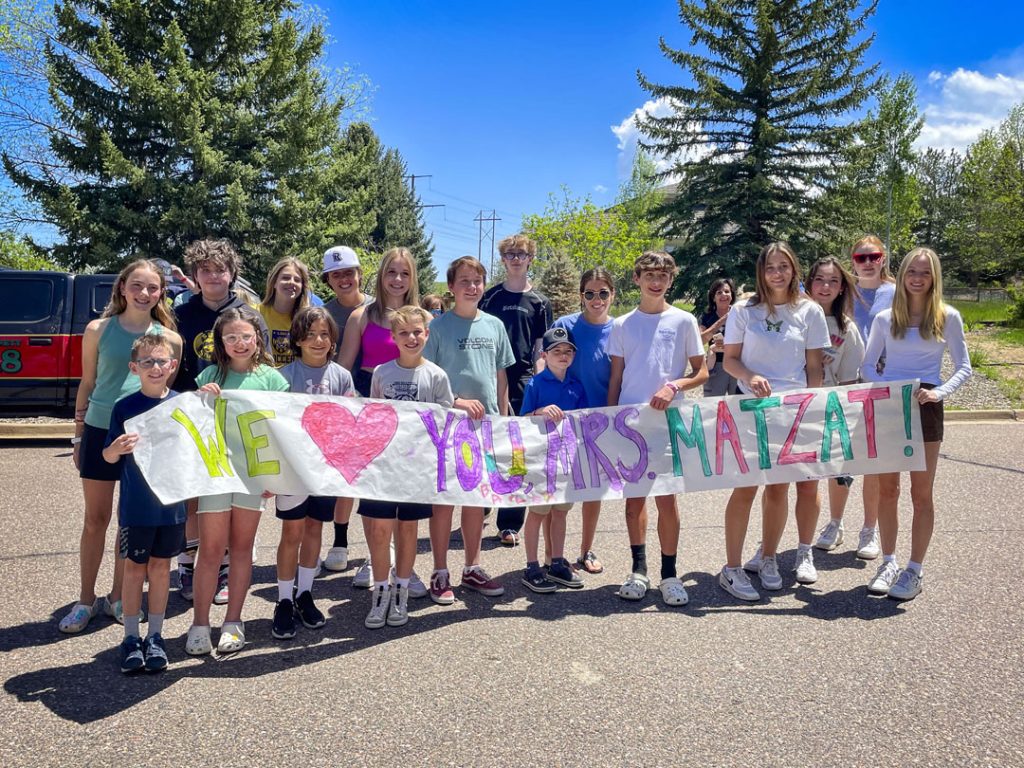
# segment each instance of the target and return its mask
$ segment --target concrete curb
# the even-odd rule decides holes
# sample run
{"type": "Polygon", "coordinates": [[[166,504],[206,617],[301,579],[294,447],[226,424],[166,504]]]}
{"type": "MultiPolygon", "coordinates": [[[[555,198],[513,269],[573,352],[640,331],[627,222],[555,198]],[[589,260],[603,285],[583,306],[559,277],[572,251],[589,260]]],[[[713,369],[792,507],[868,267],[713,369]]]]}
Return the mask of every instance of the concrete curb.
{"type": "Polygon", "coordinates": [[[944,421],[949,422],[1007,421],[1024,421],[1024,411],[1011,409],[1000,409],[998,410],[946,410],[944,414],[944,421]]]}

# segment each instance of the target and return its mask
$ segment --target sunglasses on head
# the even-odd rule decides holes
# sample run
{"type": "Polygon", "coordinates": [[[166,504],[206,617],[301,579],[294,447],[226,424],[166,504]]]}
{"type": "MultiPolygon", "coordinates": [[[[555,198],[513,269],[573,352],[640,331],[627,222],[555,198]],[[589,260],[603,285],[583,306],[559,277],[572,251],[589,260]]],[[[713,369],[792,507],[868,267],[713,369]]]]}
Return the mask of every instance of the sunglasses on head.
{"type": "Polygon", "coordinates": [[[884,254],[880,252],[874,252],[872,253],[857,253],[852,256],[853,262],[858,264],[871,263],[876,263],[880,261],[884,258],[884,254]]]}
{"type": "Polygon", "coordinates": [[[602,289],[596,292],[591,290],[584,291],[582,295],[588,301],[593,300],[596,296],[602,300],[606,300],[612,295],[609,289],[602,289]]]}

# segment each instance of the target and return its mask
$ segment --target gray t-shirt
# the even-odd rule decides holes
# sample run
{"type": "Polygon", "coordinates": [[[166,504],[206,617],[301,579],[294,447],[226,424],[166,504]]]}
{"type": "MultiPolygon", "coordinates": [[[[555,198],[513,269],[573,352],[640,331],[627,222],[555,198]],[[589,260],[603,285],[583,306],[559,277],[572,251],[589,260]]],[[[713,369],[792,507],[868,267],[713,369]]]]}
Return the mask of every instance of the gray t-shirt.
{"type": "Polygon", "coordinates": [[[376,367],[373,373],[370,391],[371,398],[434,403],[450,409],[453,405],[454,400],[448,377],[442,369],[428,360],[422,360],[419,366],[411,369],[402,367],[396,359],[376,367]]]}
{"type": "Polygon", "coordinates": [[[294,393],[323,394],[342,396],[355,396],[356,392],[351,374],[339,364],[331,362],[322,367],[312,367],[305,365],[301,360],[297,359],[279,370],[280,374],[285,378],[289,385],[289,391],[294,393]]]}
{"type": "MultiPolygon", "coordinates": [[[[335,352],[341,348],[347,322],[351,314],[358,307],[345,307],[335,297],[325,303],[324,306],[334,319],[338,326],[339,335],[338,342],[335,352]]],[[[368,294],[364,294],[364,300],[360,306],[365,306],[374,302],[374,297],[368,294]]]]}
{"type": "Polygon", "coordinates": [[[497,371],[513,365],[515,360],[505,327],[498,318],[480,311],[473,320],[460,317],[452,310],[433,320],[430,325],[430,333],[424,349],[424,357],[440,366],[448,376],[454,395],[461,398],[479,400],[484,406],[486,413],[498,414],[497,385],[497,371]]]}

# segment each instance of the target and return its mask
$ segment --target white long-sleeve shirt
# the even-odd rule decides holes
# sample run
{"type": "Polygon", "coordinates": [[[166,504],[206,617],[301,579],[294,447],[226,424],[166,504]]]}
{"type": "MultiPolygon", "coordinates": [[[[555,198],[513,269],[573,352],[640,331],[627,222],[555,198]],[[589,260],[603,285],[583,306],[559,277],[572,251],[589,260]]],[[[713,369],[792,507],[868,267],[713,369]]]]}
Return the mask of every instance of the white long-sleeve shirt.
{"type": "Polygon", "coordinates": [[[888,309],[879,313],[872,322],[861,370],[861,378],[866,381],[889,381],[918,378],[923,382],[934,386],[934,391],[941,399],[945,399],[965,383],[972,373],[961,317],[955,308],[945,305],[946,317],[944,329],[944,340],[922,338],[918,327],[907,327],[904,337],[899,339],[893,338],[891,331],[892,310],[888,309]],[[948,348],[955,371],[944,383],[941,378],[941,368],[943,353],[948,348]],[[876,367],[883,350],[885,354],[885,364],[883,372],[879,374],[876,367]]]}

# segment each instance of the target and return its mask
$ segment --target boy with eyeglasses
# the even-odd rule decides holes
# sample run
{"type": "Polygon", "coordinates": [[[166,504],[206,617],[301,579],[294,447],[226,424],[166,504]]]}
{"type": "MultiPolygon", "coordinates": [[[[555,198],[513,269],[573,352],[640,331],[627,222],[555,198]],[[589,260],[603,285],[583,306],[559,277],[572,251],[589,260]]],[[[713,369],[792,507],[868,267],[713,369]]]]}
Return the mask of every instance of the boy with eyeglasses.
{"type": "Polygon", "coordinates": [[[118,512],[120,555],[125,561],[122,597],[124,613],[124,638],[120,648],[122,673],[162,671],[167,665],[167,656],[161,632],[169,594],[170,560],[182,552],[185,542],[185,502],[165,505],[155,496],[136,464],[132,454],[143,435],[125,432],[126,421],[153,408],[176,394],[168,388],[168,382],[176,371],[178,363],[165,339],[156,334],[147,334],[137,338],[132,347],[129,368],[141,381],[140,391],[122,398],[114,405],[103,455],[105,462],[121,465],[120,492],[118,512]],[[145,641],[141,641],[139,626],[143,584],[149,578],[149,626],[145,641]]]}
{"type": "MultiPolygon", "coordinates": [[[[552,310],[549,300],[533,288],[528,275],[529,268],[536,254],[537,246],[533,240],[521,233],[506,238],[499,242],[498,248],[505,271],[505,281],[493,286],[485,292],[480,303],[481,310],[500,319],[504,326],[512,346],[515,361],[507,371],[511,414],[518,414],[521,409],[525,387],[533,375],[544,369],[544,363],[540,358],[543,335],[552,323],[552,310]]],[[[506,546],[515,546],[518,542],[526,511],[525,507],[499,509],[496,522],[501,543],[506,546]]]]}

